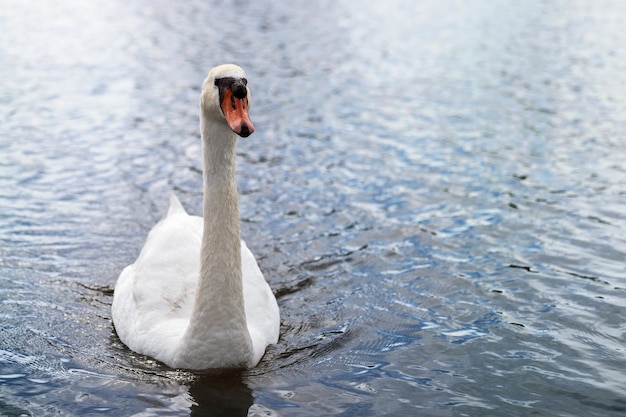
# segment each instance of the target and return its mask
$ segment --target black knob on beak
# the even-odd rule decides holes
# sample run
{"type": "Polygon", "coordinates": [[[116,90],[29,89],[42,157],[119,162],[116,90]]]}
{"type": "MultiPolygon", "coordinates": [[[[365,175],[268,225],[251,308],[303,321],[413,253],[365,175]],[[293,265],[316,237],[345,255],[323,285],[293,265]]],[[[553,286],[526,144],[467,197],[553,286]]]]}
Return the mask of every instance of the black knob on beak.
{"type": "Polygon", "coordinates": [[[234,95],[237,99],[242,99],[246,97],[247,93],[247,89],[244,83],[240,80],[236,80],[232,85],[231,89],[234,95]]]}

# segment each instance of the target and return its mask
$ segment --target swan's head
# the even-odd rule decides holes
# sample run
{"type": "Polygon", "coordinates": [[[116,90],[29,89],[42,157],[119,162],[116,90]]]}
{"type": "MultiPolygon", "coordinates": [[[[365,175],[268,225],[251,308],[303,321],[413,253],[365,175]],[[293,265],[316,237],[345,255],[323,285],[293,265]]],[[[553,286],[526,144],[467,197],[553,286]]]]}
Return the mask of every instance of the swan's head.
{"type": "Polygon", "coordinates": [[[221,121],[227,124],[233,132],[242,137],[246,137],[254,132],[254,127],[250,119],[248,112],[250,97],[250,92],[247,86],[246,74],[241,67],[231,64],[225,64],[213,68],[204,81],[200,101],[202,115],[213,122],[221,121]]]}

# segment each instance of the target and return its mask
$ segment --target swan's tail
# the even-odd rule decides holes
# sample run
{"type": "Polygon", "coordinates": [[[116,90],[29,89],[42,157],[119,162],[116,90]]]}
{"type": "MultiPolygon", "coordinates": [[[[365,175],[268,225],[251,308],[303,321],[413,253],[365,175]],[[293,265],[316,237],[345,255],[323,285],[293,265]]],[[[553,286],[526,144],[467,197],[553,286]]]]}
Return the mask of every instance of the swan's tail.
{"type": "Polygon", "coordinates": [[[180,213],[186,213],[185,209],[184,208],[179,200],[173,192],[170,197],[170,202],[167,214],[167,216],[169,216],[180,213]]]}

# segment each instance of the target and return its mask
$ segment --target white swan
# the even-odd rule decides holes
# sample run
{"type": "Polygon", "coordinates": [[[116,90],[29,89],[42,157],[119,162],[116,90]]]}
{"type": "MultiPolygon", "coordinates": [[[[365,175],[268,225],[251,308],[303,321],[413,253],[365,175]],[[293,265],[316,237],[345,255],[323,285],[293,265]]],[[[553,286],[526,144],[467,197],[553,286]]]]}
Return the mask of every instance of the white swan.
{"type": "Polygon", "coordinates": [[[277,303],[252,254],[240,237],[238,198],[235,174],[235,152],[237,136],[248,137],[254,130],[248,115],[248,101],[250,96],[244,71],[238,66],[228,64],[213,68],[204,81],[200,101],[200,119],[204,173],[203,218],[188,215],[176,197],[172,195],[167,215],[151,230],[136,262],[123,270],[116,284],[112,306],[112,317],[119,338],[132,350],[152,357],[173,368],[202,369],[253,367],[260,361],[268,345],[277,342],[279,334],[279,312],[277,303]]]}

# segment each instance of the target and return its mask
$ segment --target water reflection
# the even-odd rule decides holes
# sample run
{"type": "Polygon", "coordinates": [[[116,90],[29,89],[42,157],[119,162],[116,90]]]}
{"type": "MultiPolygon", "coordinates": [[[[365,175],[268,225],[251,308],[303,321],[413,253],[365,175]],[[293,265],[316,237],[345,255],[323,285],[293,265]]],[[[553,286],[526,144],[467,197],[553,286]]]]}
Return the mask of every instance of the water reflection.
{"type": "Polygon", "coordinates": [[[231,376],[203,376],[194,381],[190,388],[189,393],[193,401],[190,415],[199,417],[204,416],[212,417],[231,416],[247,416],[248,412],[254,401],[253,392],[242,380],[242,375],[233,375],[231,376]]]}
{"type": "Polygon", "coordinates": [[[139,391],[139,395],[145,402],[154,402],[156,406],[151,409],[158,415],[161,408],[179,413],[183,410],[188,410],[192,416],[247,416],[250,408],[254,402],[253,391],[246,382],[246,373],[239,371],[195,371],[173,370],[150,358],[131,351],[121,342],[113,330],[109,338],[111,348],[115,350],[115,355],[125,359],[117,364],[126,373],[140,372],[144,383],[156,387],[145,391],[153,393],[144,395],[139,391]]]}

